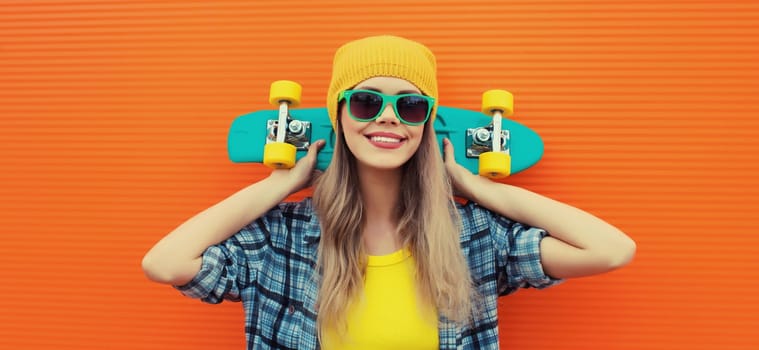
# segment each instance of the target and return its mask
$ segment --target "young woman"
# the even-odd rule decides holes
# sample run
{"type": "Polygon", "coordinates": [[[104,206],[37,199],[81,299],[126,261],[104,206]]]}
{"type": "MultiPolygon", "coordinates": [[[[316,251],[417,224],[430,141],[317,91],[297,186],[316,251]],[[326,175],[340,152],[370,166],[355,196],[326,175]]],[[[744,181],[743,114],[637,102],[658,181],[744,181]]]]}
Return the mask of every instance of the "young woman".
{"type": "Polygon", "coordinates": [[[183,294],[216,304],[225,299],[244,302],[248,348],[337,349],[498,349],[497,298],[523,287],[547,288],[561,279],[602,273],[626,265],[634,255],[635,243],[618,229],[585,212],[531,192],[476,176],[456,163],[450,141],[444,144],[445,158],[440,154],[433,127],[437,102],[436,61],[431,51],[420,43],[393,36],[376,36],[349,42],[336,51],[326,105],[337,136],[332,163],[315,184],[313,198],[294,203],[281,203],[287,196],[309,185],[321,140],[291,170],[279,170],[191,218],[157,243],[145,256],[142,265],[149,279],[176,286],[183,294]],[[453,190],[470,201],[463,206],[453,201],[453,190]]]}

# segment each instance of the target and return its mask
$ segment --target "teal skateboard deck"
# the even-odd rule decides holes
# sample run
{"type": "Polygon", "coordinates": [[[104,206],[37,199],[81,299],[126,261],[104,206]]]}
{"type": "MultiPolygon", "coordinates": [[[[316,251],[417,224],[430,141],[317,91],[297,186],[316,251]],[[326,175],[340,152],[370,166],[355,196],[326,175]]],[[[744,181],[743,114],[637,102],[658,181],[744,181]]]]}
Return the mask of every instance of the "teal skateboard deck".
{"type": "MultiPolygon", "coordinates": [[[[442,152],[443,138],[449,138],[453,143],[456,161],[476,175],[479,170],[479,153],[490,151],[493,118],[482,113],[464,109],[440,106],[434,124],[437,137],[442,152]]],[[[231,125],[228,136],[228,153],[231,160],[237,163],[254,162],[259,163],[263,162],[265,144],[275,141],[278,114],[278,110],[263,110],[242,115],[236,118],[231,125]]],[[[294,108],[289,110],[288,132],[285,141],[296,146],[296,160],[305,156],[307,148],[312,142],[323,138],[327,144],[318,154],[316,169],[325,170],[330,164],[335,144],[335,135],[326,108],[294,108]]],[[[502,151],[511,156],[510,174],[516,174],[534,165],[541,159],[544,148],[541,137],[534,131],[526,126],[510,119],[502,118],[502,128],[501,137],[502,151]]]]}

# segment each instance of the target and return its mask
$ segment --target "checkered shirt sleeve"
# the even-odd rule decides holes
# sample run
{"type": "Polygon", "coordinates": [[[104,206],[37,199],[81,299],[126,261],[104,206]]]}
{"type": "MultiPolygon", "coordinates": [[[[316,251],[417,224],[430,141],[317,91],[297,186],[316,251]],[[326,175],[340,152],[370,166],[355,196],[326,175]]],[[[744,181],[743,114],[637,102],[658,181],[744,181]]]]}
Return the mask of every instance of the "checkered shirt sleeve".
{"type": "Polygon", "coordinates": [[[211,246],[203,253],[201,268],[192,281],[185,285],[175,287],[186,296],[199,299],[205,302],[215,304],[224,300],[235,301],[241,301],[241,292],[252,283],[254,283],[257,273],[263,261],[263,257],[269,247],[270,227],[278,228],[271,222],[277,219],[277,209],[243,227],[239,232],[221,243],[211,246]]]}
{"type": "MultiPolygon", "coordinates": [[[[520,288],[535,288],[542,289],[560,283],[561,279],[555,279],[544,273],[540,258],[540,243],[543,238],[549,235],[545,230],[523,224],[497,214],[470,201],[465,205],[459,207],[459,212],[462,217],[463,230],[464,234],[462,246],[478,252],[468,254],[471,269],[475,272],[482,266],[487,266],[490,260],[495,259],[497,266],[497,293],[502,296],[512,293],[520,288]]],[[[483,276],[488,274],[483,271],[483,276]]]]}

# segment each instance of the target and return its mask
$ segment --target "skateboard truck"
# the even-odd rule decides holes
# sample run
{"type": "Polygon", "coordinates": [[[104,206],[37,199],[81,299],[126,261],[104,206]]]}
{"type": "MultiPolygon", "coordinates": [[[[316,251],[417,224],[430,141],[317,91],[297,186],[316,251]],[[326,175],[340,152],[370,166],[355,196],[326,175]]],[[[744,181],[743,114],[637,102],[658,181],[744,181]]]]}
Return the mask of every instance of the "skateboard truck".
{"type": "Polygon", "coordinates": [[[473,154],[479,151],[477,155],[479,158],[479,175],[493,179],[503,178],[509,176],[511,171],[510,140],[510,135],[508,131],[502,130],[502,117],[507,117],[513,114],[513,95],[507,91],[503,90],[489,90],[484,93],[482,99],[482,112],[487,115],[492,115],[492,123],[486,127],[468,130],[467,135],[467,156],[469,156],[471,148],[473,154]],[[471,146],[470,148],[469,134],[472,136],[471,146]],[[487,143],[491,143],[489,149],[487,149],[487,143]]]}
{"type": "MultiPolygon", "coordinates": [[[[466,136],[466,156],[469,158],[478,158],[483,153],[493,151],[494,134],[493,131],[494,127],[492,123],[490,125],[483,127],[467,129],[466,136]]],[[[500,152],[509,155],[509,146],[510,134],[508,130],[501,130],[500,137],[500,152]]]]}
{"type": "MultiPolygon", "coordinates": [[[[298,151],[306,151],[310,145],[311,137],[311,122],[296,120],[287,115],[285,125],[288,125],[285,129],[285,136],[283,142],[294,145],[298,151]]],[[[278,142],[277,140],[279,120],[267,120],[267,131],[266,144],[278,142]]]]}
{"type": "Polygon", "coordinates": [[[269,102],[273,105],[279,107],[278,120],[275,121],[271,120],[267,122],[267,139],[264,148],[264,158],[263,163],[267,166],[274,169],[287,169],[292,168],[295,164],[297,146],[292,142],[288,142],[288,134],[290,139],[299,140],[302,134],[310,137],[310,125],[306,126],[304,122],[293,120],[289,115],[289,108],[299,105],[301,97],[302,88],[298,83],[284,80],[276,81],[271,84],[269,102]],[[279,125],[288,125],[284,128],[280,128],[279,125]]]}

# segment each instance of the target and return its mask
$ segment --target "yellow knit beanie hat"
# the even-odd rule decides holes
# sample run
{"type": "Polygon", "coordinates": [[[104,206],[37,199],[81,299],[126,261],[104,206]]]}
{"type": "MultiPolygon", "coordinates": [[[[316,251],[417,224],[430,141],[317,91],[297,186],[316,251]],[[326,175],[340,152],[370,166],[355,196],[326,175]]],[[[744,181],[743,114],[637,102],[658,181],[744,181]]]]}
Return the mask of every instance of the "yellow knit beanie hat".
{"type": "Polygon", "coordinates": [[[364,38],[346,43],[336,51],[333,63],[333,72],[327,95],[327,110],[334,129],[337,125],[338,103],[338,96],[341,92],[351,88],[363,81],[373,77],[384,76],[400,78],[409,81],[419,89],[423,94],[435,98],[436,102],[431,111],[431,117],[429,122],[433,122],[436,114],[438,92],[436,74],[436,59],[430,49],[420,43],[396,36],[383,35],[364,38]]]}

